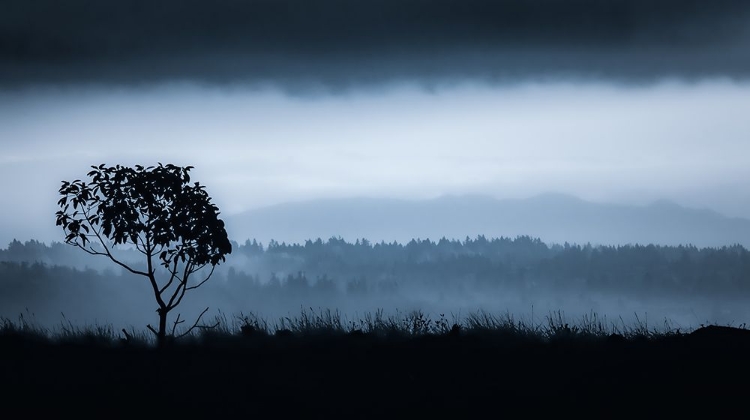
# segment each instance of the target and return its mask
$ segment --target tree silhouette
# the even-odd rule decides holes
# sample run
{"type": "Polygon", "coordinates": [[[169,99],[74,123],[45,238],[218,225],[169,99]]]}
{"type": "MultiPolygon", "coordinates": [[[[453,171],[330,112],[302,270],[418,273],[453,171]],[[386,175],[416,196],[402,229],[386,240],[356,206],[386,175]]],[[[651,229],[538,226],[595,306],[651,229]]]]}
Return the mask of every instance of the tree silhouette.
{"type": "MultiPolygon", "coordinates": [[[[87,175],[92,181],[63,181],[59,192],[63,197],[57,202],[61,209],[56,214],[56,224],[64,229],[66,243],[73,245],[90,254],[105,256],[131,273],[148,278],[158,305],[159,324],[158,331],[148,324],[148,328],[156,335],[158,345],[163,347],[167,338],[167,315],[181,303],[187,291],[198,288],[210,278],[216,265],[225,260],[225,255],[231,253],[232,248],[218,210],[202,186],[197,182],[191,185],[189,171],[193,168],[159,164],[145,168],[139,164],[133,168],[117,165],[112,167],[96,166],[87,175]],[[113,252],[118,245],[133,247],[145,257],[145,267],[132,265],[119,259],[113,252]],[[208,267],[208,273],[198,282],[189,282],[190,276],[208,267]],[[162,266],[164,278],[157,281],[157,266],[162,266]]],[[[179,313],[171,329],[170,337],[174,337],[177,326],[182,322],[179,313]]],[[[198,326],[206,308],[191,327],[180,336],[187,334],[198,326]]]]}

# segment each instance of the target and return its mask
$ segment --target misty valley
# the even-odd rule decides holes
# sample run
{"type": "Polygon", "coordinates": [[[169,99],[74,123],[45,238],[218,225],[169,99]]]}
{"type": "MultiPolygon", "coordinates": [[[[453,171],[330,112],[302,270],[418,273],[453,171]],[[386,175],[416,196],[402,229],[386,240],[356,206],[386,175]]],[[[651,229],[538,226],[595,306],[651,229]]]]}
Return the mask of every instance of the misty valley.
{"type": "MultiPolygon", "coordinates": [[[[367,314],[405,315],[416,310],[433,319],[443,316],[456,323],[477,312],[512,316],[530,323],[546,323],[551,315],[563,315],[571,325],[593,315],[614,331],[642,323],[658,329],[677,329],[688,331],[707,324],[740,325],[750,318],[750,251],[739,245],[717,248],[643,245],[609,246],[550,244],[525,236],[514,238],[487,238],[481,236],[459,240],[413,240],[407,243],[372,243],[365,239],[348,242],[340,238],[309,240],[302,244],[270,242],[266,245],[251,240],[235,245],[233,253],[226,263],[217,267],[211,280],[202,286],[201,293],[188,297],[179,309],[186,318],[194,317],[208,306],[207,316],[237,318],[250,313],[275,326],[306,312],[336,311],[345,319],[354,323],[367,314]]],[[[0,315],[15,321],[19,316],[48,328],[70,323],[77,325],[112,324],[117,332],[124,327],[140,329],[153,320],[154,303],[148,300],[150,286],[142,279],[112,264],[108,259],[87,255],[65,244],[15,241],[0,252],[0,315]]],[[[144,264],[137,250],[120,251],[120,259],[138,267],[144,264]]]]}

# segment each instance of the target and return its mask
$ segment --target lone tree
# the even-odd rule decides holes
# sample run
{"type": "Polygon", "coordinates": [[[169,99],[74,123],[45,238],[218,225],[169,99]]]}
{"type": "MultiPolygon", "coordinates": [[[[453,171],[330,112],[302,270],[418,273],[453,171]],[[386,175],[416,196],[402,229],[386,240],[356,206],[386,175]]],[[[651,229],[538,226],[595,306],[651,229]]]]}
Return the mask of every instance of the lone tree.
{"type": "MultiPolygon", "coordinates": [[[[56,212],[56,224],[64,230],[66,243],[73,245],[90,254],[105,256],[131,273],[145,277],[149,280],[158,305],[159,325],[157,331],[151,325],[147,326],[156,336],[158,346],[164,346],[167,338],[167,316],[183,299],[187,291],[200,287],[211,277],[215,268],[232,250],[223,221],[218,218],[219,211],[198,181],[191,185],[189,171],[194,168],[160,164],[146,168],[138,164],[134,168],[117,165],[112,167],[96,166],[87,175],[92,181],[63,181],[59,192],[63,197],[57,202],[61,209],[56,212]],[[131,265],[114,254],[117,245],[134,248],[145,257],[145,265],[131,265]],[[208,273],[196,282],[191,282],[191,276],[205,268],[208,273]],[[165,267],[158,274],[157,266],[165,267]]],[[[170,336],[174,338],[177,326],[182,322],[179,313],[172,326],[170,336]]],[[[191,327],[181,335],[185,335],[197,327],[207,307],[191,327]]]]}

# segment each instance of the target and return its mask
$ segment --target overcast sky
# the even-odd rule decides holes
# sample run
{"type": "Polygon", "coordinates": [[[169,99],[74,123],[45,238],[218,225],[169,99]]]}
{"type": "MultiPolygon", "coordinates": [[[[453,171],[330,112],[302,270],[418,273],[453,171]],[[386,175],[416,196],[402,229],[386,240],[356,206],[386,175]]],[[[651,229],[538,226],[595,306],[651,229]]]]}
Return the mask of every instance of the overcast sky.
{"type": "Polygon", "coordinates": [[[171,1],[69,2],[19,0],[4,2],[0,20],[0,192],[4,204],[0,240],[55,237],[54,214],[60,180],[84,177],[90,164],[171,163],[196,166],[193,177],[203,183],[225,214],[286,201],[326,197],[377,196],[421,199],[447,194],[481,193],[497,197],[525,197],[545,192],[569,193],[589,200],[639,204],[666,198],[688,206],[710,208],[727,215],[750,218],[750,29],[749,1],[634,0],[426,1],[171,1]]]}

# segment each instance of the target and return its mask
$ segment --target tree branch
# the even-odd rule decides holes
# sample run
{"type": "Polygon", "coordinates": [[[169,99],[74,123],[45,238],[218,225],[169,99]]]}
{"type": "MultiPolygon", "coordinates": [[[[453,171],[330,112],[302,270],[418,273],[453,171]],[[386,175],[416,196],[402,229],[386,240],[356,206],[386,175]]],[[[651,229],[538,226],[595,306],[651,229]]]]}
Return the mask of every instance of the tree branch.
{"type": "Polygon", "coordinates": [[[186,291],[188,277],[189,277],[192,264],[192,260],[188,260],[184,268],[183,273],[183,277],[179,282],[178,286],[169,300],[168,306],[170,309],[176,307],[181,301],[186,291]],[[178,302],[174,303],[176,298],[178,302]],[[179,300],[177,298],[179,294],[179,300]]]}
{"type": "Polygon", "coordinates": [[[152,253],[151,255],[152,257],[160,254],[165,248],[165,246],[160,244],[158,249],[152,249],[152,253]]]}
{"type": "MultiPolygon", "coordinates": [[[[156,298],[158,304],[161,310],[165,310],[166,305],[165,305],[164,301],[161,296],[161,292],[154,276],[155,270],[154,270],[151,256],[147,260],[148,273],[148,277],[156,298]]],[[[150,249],[150,243],[146,245],[150,249]]],[[[169,309],[166,310],[169,311],[169,309]]]]}
{"type": "Polygon", "coordinates": [[[215,268],[215,266],[212,266],[211,270],[207,277],[195,286],[187,287],[186,290],[189,290],[196,289],[202,285],[209,280],[214,272],[215,268]]]}
{"type": "Polygon", "coordinates": [[[197,328],[206,329],[212,329],[217,327],[220,323],[218,320],[214,325],[206,326],[199,326],[198,324],[200,321],[202,317],[209,309],[209,307],[207,307],[207,308],[203,310],[199,316],[196,321],[187,331],[180,335],[175,337],[177,339],[181,338],[191,333],[193,329],[197,328]]]}
{"type": "Polygon", "coordinates": [[[182,280],[178,278],[176,274],[177,272],[176,268],[178,263],[176,259],[173,262],[173,268],[167,270],[171,273],[170,278],[168,282],[159,290],[159,294],[163,294],[173,282],[175,278],[177,278],[181,281],[182,280]]]}
{"type": "Polygon", "coordinates": [[[208,265],[208,263],[204,264],[203,264],[197,267],[195,266],[194,265],[192,270],[191,268],[190,274],[192,274],[199,271],[208,265]]]}
{"type": "Polygon", "coordinates": [[[148,277],[148,273],[137,270],[132,269],[132,268],[116,259],[109,251],[106,246],[107,245],[102,244],[106,251],[107,252],[94,251],[92,248],[91,250],[86,248],[77,242],[68,243],[75,246],[92,255],[100,255],[109,257],[112,261],[119,265],[131,273],[148,277]]]}
{"type": "Polygon", "coordinates": [[[184,320],[180,320],[180,318],[181,314],[178,314],[176,319],[174,322],[172,329],[171,335],[173,336],[175,335],[176,327],[180,324],[184,323],[186,321],[184,320]]]}
{"type": "Polygon", "coordinates": [[[150,255],[150,246],[141,246],[141,244],[147,244],[149,241],[148,235],[146,235],[146,241],[142,238],[140,233],[139,232],[136,236],[138,240],[134,243],[135,246],[138,251],[145,255],[150,255]]]}
{"type": "MultiPolygon", "coordinates": [[[[82,246],[77,242],[72,243],[92,255],[105,255],[111,259],[114,262],[130,272],[134,274],[145,276],[149,278],[149,274],[138,270],[135,270],[127,265],[121,262],[113,256],[100,234],[96,229],[91,229],[94,233],[105,251],[105,253],[97,252],[91,252],[82,246]]],[[[87,210],[83,207],[83,213],[86,217],[88,221],[90,217],[87,210]]]]}

